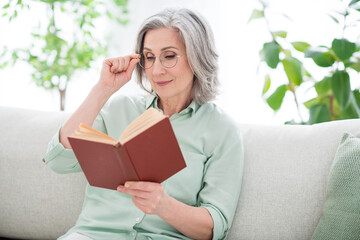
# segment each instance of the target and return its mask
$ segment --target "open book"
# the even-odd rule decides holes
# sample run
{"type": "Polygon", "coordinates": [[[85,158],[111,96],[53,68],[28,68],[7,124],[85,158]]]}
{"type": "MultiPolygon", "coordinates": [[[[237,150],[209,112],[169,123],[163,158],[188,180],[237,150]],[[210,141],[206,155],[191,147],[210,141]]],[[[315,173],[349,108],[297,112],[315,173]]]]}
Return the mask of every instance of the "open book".
{"type": "Polygon", "coordinates": [[[73,150],[84,173],[90,185],[105,188],[116,190],[117,186],[123,184],[127,181],[143,181],[162,182],[176,173],[186,167],[184,159],[170,122],[168,118],[154,108],[150,108],[132,122],[129,125],[120,136],[119,141],[84,124],[80,124],[79,129],[68,138],[73,150]]]}

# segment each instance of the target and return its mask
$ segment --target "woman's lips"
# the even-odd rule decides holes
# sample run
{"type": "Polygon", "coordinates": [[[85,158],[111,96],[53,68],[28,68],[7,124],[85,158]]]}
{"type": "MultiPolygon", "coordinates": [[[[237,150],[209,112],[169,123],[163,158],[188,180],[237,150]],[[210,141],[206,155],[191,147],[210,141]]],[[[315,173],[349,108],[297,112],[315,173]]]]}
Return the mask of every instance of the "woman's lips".
{"type": "Polygon", "coordinates": [[[155,83],[159,86],[165,86],[171,82],[173,81],[171,80],[167,81],[160,81],[155,83]]]}

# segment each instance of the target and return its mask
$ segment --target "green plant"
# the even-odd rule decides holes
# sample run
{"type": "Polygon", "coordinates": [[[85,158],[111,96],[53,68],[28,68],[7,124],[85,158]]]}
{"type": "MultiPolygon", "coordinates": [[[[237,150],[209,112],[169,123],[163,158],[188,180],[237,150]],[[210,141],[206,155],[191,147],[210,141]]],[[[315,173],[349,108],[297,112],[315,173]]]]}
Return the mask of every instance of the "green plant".
{"type": "Polygon", "coordinates": [[[352,42],[345,38],[346,31],[352,27],[360,29],[360,0],[355,0],[341,1],[344,7],[341,11],[335,11],[333,14],[329,15],[342,30],[342,35],[333,39],[331,45],[312,46],[308,43],[301,41],[293,41],[291,42],[287,40],[287,31],[271,31],[270,24],[267,14],[268,6],[265,2],[259,0],[263,9],[254,9],[249,21],[256,19],[263,19],[267,24],[272,40],[264,43],[260,52],[261,60],[260,65],[266,62],[267,70],[265,77],[265,82],[262,94],[268,104],[275,112],[281,109],[284,97],[288,93],[292,94],[298,114],[299,120],[292,119],[288,123],[310,124],[341,119],[360,118],[360,94],[359,90],[360,82],[359,74],[360,70],[360,43],[352,42]],[[286,83],[277,86],[270,94],[271,85],[273,81],[271,76],[275,71],[280,72],[284,72],[286,76],[286,83]],[[299,101],[298,93],[300,88],[310,87],[306,90],[314,90],[315,97],[303,101],[299,101]],[[314,71],[325,72],[321,79],[317,79],[310,73],[307,59],[311,59],[315,64],[311,63],[314,71]],[[309,114],[309,119],[305,121],[300,110],[301,105],[305,106],[309,114]]]}
{"type": "Polygon", "coordinates": [[[2,7],[2,17],[8,18],[9,22],[13,21],[19,14],[22,11],[30,8],[31,3],[45,4],[47,11],[47,22],[39,22],[38,26],[32,31],[31,46],[19,49],[10,49],[4,48],[3,52],[0,56],[0,68],[7,67],[10,63],[14,64],[19,61],[23,61],[31,65],[33,69],[32,78],[37,86],[47,89],[54,89],[58,90],[60,97],[60,109],[64,110],[67,86],[76,71],[89,69],[93,61],[107,54],[107,46],[97,37],[92,34],[95,29],[95,21],[101,17],[105,16],[121,24],[125,24],[129,21],[126,17],[128,0],[114,0],[106,3],[100,0],[30,0],[26,1],[18,0],[8,0],[2,7]],[[71,19],[73,23],[69,25],[60,27],[59,19],[71,19]]]}

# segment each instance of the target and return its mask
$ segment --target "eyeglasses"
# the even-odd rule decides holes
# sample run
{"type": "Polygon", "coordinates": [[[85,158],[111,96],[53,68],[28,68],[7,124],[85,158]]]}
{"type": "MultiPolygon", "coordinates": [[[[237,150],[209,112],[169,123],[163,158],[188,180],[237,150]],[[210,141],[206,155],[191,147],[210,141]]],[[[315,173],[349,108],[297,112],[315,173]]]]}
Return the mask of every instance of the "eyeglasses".
{"type": "MultiPolygon", "coordinates": [[[[164,68],[171,68],[175,66],[177,63],[179,58],[183,56],[181,55],[177,55],[175,52],[171,51],[165,51],[160,54],[160,62],[164,68]]],[[[141,53],[141,57],[139,62],[140,66],[144,69],[148,69],[152,67],[155,62],[156,58],[156,57],[153,53],[147,52],[143,53],[141,53]]]]}

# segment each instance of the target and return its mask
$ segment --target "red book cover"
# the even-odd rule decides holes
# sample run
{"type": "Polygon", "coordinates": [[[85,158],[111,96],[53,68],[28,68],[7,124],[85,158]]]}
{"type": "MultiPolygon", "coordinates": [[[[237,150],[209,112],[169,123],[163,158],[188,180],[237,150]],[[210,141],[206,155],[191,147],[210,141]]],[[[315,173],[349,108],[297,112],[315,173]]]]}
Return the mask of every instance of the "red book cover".
{"type": "Polygon", "coordinates": [[[117,186],[122,185],[127,181],[148,181],[160,183],[186,167],[185,162],[169,119],[166,117],[152,126],[126,142],[122,145],[117,143],[116,145],[69,137],[69,141],[81,167],[88,181],[91,186],[106,188],[116,190],[117,186]]]}

